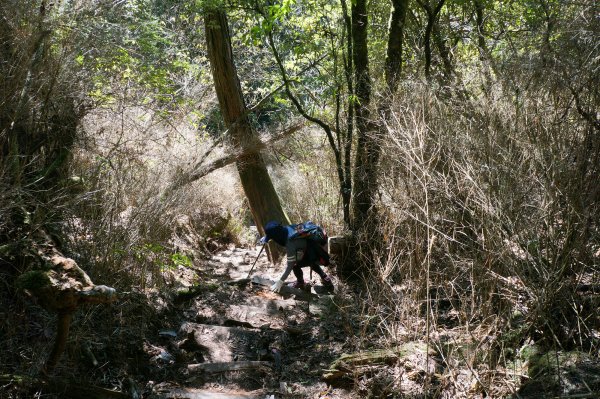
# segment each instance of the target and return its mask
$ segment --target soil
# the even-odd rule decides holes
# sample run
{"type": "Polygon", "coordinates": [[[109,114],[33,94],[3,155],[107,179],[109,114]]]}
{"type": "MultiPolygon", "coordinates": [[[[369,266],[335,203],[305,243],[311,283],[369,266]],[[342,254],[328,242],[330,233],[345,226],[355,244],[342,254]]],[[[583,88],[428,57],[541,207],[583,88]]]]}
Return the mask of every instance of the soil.
{"type": "Polygon", "coordinates": [[[284,287],[281,294],[271,292],[269,286],[282,273],[282,268],[271,265],[263,253],[250,274],[258,249],[243,249],[231,247],[207,260],[198,274],[184,269],[174,275],[182,288],[173,300],[181,319],[179,326],[161,331],[165,343],[151,348],[157,353],[155,367],[171,370],[168,381],[157,382],[151,386],[150,398],[278,398],[283,396],[291,398],[352,398],[351,390],[341,387],[334,388],[320,380],[324,371],[342,353],[356,345],[349,319],[338,311],[343,299],[340,294],[327,292],[314,277],[310,293],[284,287]],[[189,289],[198,278],[200,273],[200,290],[189,289]],[[211,365],[208,370],[197,366],[211,365]]]}
{"type": "MultiPolygon", "coordinates": [[[[283,266],[269,263],[264,253],[256,260],[260,248],[238,248],[230,246],[189,266],[165,272],[167,283],[162,290],[149,289],[142,293],[122,293],[118,304],[92,307],[87,313],[81,312],[74,321],[68,349],[55,373],[55,378],[118,391],[131,398],[174,399],[385,398],[477,398],[494,397],[539,398],[574,394],[587,396],[590,392],[600,392],[600,363],[596,356],[560,353],[550,356],[523,345],[509,368],[473,368],[466,363],[450,366],[450,357],[474,360],[473,352],[486,357],[485,340],[468,341],[460,328],[438,326],[430,345],[426,345],[423,337],[408,334],[395,346],[377,344],[380,333],[365,325],[365,314],[359,314],[357,294],[334,277],[335,290],[331,292],[321,286],[319,278],[305,271],[305,278],[310,280],[310,292],[285,286],[279,295],[268,288],[281,274],[283,266]]],[[[47,331],[54,327],[49,317],[42,317],[39,335],[3,334],[21,348],[31,348],[29,357],[43,361],[52,342],[47,331]]],[[[22,363],[23,350],[6,351],[3,368],[21,375],[28,374],[14,366],[22,363]]],[[[21,394],[10,382],[0,386],[0,398],[33,397],[21,394]]],[[[481,335],[491,342],[488,347],[493,348],[493,337],[481,335]]],[[[33,313],[41,317],[45,314],[39,310],[33,313]]],[[[30,376],[37,376],[33,366],[30,376]]],[[[45,391],[43,397],[65,397],[48,395],[45,391]]]]}
{"type": "MultiPolygon", "coordinates": [[[[283,266],[273,266],[264,254],[253,265],[260,248],[245,249],[230,247],[206,260],[199,269],[180,268],[173,273],[174,284],[179,286],[172,302],[170,325],[162,325],[152,344],[144,346],[151,365],[148,374],[162,377],[142,388],[144,397],[156,399],[163,398],[197,399],[204,398],[330,398],[392,397],[390,391],[401,383],[405,397],[419,397],[422,392],[427,358],[421,348],[405,351],[401,362],[395,354],[390,358],[382,357],[371,364],[363,360],[371,355],[367,351],[355,365],[351,360],[338,369],[330,370],[335,361],[344,355],[358,352],[368,337],[356,335],[361,329],[358,314],[349,313],[356,310],[352,293],[334,277],[335,290],[331,291],[322,286],[319,277],[306,272],[305,279],[309,284],[308,289],[300,290],[291,287],[293,276],[279,293],[271,293],[270,286],[282,273],[283,266]]],[[[430,357],[431,369],[434,362],[430,357]]]]}

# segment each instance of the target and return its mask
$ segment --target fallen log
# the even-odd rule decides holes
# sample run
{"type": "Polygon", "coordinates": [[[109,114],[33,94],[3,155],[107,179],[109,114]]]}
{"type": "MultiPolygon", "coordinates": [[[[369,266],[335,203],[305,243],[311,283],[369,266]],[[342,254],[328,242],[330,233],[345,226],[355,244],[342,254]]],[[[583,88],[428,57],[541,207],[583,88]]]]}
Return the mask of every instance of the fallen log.
{"type": "Polygon", "coordinates": [[[224,390],[220,389],[219,391],[176,386],[172,387],[166,387],[162,386],[156,391],[156,395],[151,395],[152,399],[153,397],[168,399],[261,399],[273,397],[265,390],[259,390],[251,392],[246,392],[237,390],[233,391],[224,390]]]}
{"type": "Polygon", "coordinates": [[[227,281],[226,284],[229,285],[245,286],[252,281],[251,280],[250,278],[242,278],[240,279],[227,281]]]}
{"type": "Polygon", "coordinates": [[[202,363],[198,364],[191,364],[187,366],[189,372],[221,373],[232,371],[261,369],[268,368],[272,368],[272,363],[265,361],[237,361],[233,362],[202,363]]]}
{"type": "Polygon", "coordinates": [[[344,354],[342,355],[330,365],[329,369],[325,370],[324,369],[323,380],[330,382],[340,379],[344,377],[349,377],[358,374],[363,374],[364,368],[366,366],[393,364],[399,359],[399,353],[391,350],[376,350],[369,352],[362,352],[351,354],[344,354]]]}
{"type": "Polygon", "coordinates": [[[40,230],[37,234],[36,241],[31,243],[32,258],[40,263],[20,276],[17,283],[28,295],[36,298],[38,303],[47,310],[57,314],[57,333],[53,348],[45,365],[44,370],[47,374],[53,371],[66,347],[72,315],[82,304],[94,304],[109,303],[117,300],[116,289],[102,285],[95,285],[84,271],[77,264],[73,259],[66,257],[57,249],[55,244],[48,234],[40,230]]]}
{"type": "Polygon", "coordinates": [[[183,302],[188,301],[198,296],[207,291],[206,287],[199,285],[192,285],[194,286],[182,288],[177,291],[174,298],[174,303],[179,304],[183,302]]]}
{"type": "MultiPolygon", "coordinates": [[[[364,374],[374,369],[378,366],[391,365],[415,355],[423,358],[427,358],[427,347],[424,343],[418,342],[410,342],[393,349],[381,349],[341,355],[338,359],[331,363],[328,369],[323,370],[323,374],[322,379],[330,384],[342,379],[351,379],[355,376],[364,374]]],[[[435,355],[435,351],[429,347],[429,356],[435,355]]]]}

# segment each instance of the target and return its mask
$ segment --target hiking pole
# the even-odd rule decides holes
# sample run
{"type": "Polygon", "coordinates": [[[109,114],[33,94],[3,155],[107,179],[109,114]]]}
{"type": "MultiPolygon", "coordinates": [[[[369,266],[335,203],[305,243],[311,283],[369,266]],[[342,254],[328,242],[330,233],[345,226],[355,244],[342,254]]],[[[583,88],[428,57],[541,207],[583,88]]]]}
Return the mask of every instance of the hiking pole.
{"type": "Polygon", "coordinates": [[[248,279],[257,262],[257,261],[262,253],[264,249],[267,244],[266,242],[262,247],[253,264],[246,278],[248,279]]]}

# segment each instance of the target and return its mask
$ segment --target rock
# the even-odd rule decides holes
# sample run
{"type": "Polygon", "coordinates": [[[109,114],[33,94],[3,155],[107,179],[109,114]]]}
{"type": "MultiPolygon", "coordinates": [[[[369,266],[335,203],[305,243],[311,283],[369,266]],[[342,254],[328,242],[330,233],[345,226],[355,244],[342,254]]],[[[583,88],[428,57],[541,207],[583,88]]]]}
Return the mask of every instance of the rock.
{"type": "Polygon", "coordinates": [[[530,378],[518,391],[519,397],[524,399],[528,398],[549,397],[555,396],[560,397],[594,397],[592,396],[577,396],[600,392],[600,360],[592,357],[587,353],[575,351],[551,351],[543,353],[539,351],[530,351],[531,355],[528,358],[528,374],[530,378]]]}

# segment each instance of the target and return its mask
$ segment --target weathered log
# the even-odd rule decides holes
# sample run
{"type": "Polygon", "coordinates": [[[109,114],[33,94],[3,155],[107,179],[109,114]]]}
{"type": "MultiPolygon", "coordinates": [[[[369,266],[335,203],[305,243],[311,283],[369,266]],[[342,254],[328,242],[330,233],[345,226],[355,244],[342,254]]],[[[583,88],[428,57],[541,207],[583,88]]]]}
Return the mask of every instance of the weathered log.
{"type": "Polygon", "coordinates": [[[187,367],[190,372],[194,372],[219,373],[227,372],[231,371],[248,370],[271,368],[273,363],[265,361],[236,361],[234,362],[201,363],[199,364],[191,364],[187,367]]]}
{"type": "Polygon", "coordinates": [[[165,390],[160,390],[160,393],[156,397],[167,399],[262,399],[271,397],[266,390],[261,390],[250,392],[220,390],[218,391],[185,387],[173,387],[165,390]]]}
{"type": "Polygon", "coordinates": [[[206,287],[199,285],[196,285],[188,287],[182,288],[177,291],[175,295],[174,302],[177,304],[190,300],[201,294],[201,293],[206,291],[206,287]]]}
{"type": "MultiPolygon", "coordinates": [[[[426,350],[427,346],[423,343],[417,342],[412,342],[401,345],[399,348],[389,349],[382,349],[341,355],[338,359],[331,363],[329,369],[323,371],[322,380],[332,383],[338,380],[363,374],[371,370],[376,366],[388,365],[396,363],[401,359],[416,354],[425,357],[427,353],[426,350]]],[[[429,356],[435,355],[435,351],[429,347],[429,356]]]]}
{"type": "Polygon", "coordinates": [[[52,372],[59,360],[66,346],[72,315],[80,305],[91,304],[109,303],[117,300],[116,289],[102,285],[94,285],[90,278],[77,264],[74,260],[64,256],[57,248],[50,236],[42,231],[38,231],[37,241],[32,244],[32,249],[38,261],[42,262],[43,268],[30,270],[19,277],[19,285],[29,294],[35,297],[40,305],[50,311],[58,314],[57,321],[57,334],[53,348],[44,369],[46,373],[52,372]]]}
{"type": "Polygon", "coordinates": [[[48,379],[35,378],[26,376],[14,375],[8,374],[6,375],[0,375],[0,385],[6,389],[12,386],[23,389],[41,391],[45,393],[58,395],[62,398],[71,399],[130,399],[129,395],[125,393],[95,386],[81,384],[76,382],[62,380],[54,378],[48,379]]]}
{"type": "Polygon", "coordinates": [[[226,282],[227,285],[234,285],[241,286],[245,286],[251,282],[251,279],[249,278],[244,278],[240,279],[232,280],[226,282]]]}

